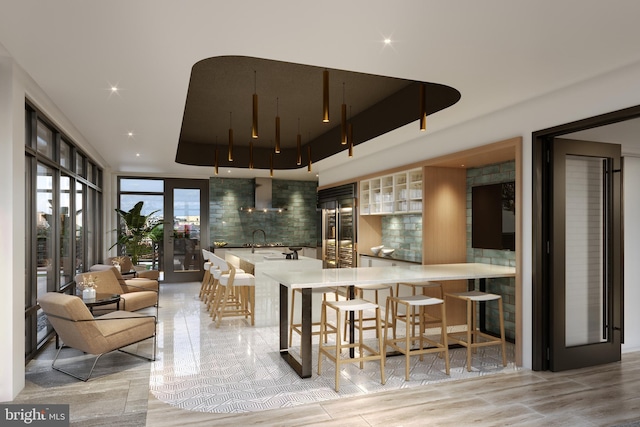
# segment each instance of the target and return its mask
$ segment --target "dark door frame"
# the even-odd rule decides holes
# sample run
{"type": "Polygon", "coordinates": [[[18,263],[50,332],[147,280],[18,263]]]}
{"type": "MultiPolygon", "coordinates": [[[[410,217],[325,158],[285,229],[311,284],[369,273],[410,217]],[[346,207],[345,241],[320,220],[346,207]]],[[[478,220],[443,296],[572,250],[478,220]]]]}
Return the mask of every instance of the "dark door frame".
{"type": "MultiPolygon", "coordinates": [[[[533,166],[532,171],[533,175],[532,226],[533,237],[532,301],[533,320],[532,325],[532,369],[537,370],[549,370],[550,331],[549,318],[549,292],[544,283],[550,283],[547,256],[548,258],[546,239],[551,220],[549,211],[545,211],[545,198],[549,197],[551,184],[546,178],[547,159],[549,146],[555,137],[593,128],[633,119],[640,117],[640,106],[636,106],[534,132],[532,136],[533,166]]],[[[624,332],[624,323],[620,325],[624,332]]],[[[623,294],[620,301],[624,300],[623,294]]],[[[624,334],[621,341],[624,342],[624,334]]]]}

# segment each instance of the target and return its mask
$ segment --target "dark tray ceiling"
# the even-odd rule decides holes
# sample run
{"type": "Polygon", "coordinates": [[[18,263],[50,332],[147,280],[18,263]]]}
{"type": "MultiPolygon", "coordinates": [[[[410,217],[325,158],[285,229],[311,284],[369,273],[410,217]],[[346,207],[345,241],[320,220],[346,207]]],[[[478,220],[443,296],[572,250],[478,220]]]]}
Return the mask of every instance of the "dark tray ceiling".
{"type": "Polygon", "coordinates": [[[456,89],[440,84],[402,79],[242,56],[224,56],[205,59],[193,65],[187,96],[176,158],[177,163],[202,166],[214,166],[215,146],[218,146],[218,167],[248,168],[252,118],[252,98],[254,91],[258,94],[258,138],[253,140],[254,168],[270,169],[270,156],[274,149],[276,114],[281,118],[281,153],[273,156],[273,169],[295,169],[308,165],[307,146],[311,146],[311,161],[316,162],[347,149],[341,142],[341,103],[346,103],[348,121],[352,122],[354,146],[420,119],[420,85],[425,84],[427,116],[457,103],[461,95],[456,89]],[[322,123],[323,70],[329,70],[330,123],[322,123]],[[233,162],[227,159],[229,127],[234,133],[233,162]],[[296,164],[297,152],[296,139],[299,131],[302,138],[302,166],[296,164]]]}

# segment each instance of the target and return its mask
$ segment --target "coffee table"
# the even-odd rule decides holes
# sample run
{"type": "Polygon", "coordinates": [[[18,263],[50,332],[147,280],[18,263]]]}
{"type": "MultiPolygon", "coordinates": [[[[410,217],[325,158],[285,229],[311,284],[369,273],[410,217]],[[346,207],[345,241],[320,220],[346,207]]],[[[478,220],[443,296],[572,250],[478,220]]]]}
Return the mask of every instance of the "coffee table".
{"type": "Polygon", "coordinates": [[[120,295],[116,294],[104,293],[97,293],[95,298],[87,299],[81,298],[90,311],[93,313],[93,309],[94,307],[107,305],[115,303],[116,305],[116,310],[119,310],[119,303],[121,299],[120,295]]]}

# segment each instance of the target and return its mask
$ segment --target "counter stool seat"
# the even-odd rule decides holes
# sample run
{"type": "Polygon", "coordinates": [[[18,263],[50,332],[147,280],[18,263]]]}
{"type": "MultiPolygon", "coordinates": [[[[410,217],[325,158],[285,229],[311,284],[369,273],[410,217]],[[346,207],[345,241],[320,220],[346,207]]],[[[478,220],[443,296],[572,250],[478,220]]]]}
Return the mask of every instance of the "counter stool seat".
{"type": "Polygon", "coordinates": [[[455,332],[449,333],[449,340],[462,346],[467,348],[467,370],[471,372],[471,366],[472,352],[475,352],[478,347],[493,346],[497,345],[501,346],[503,366],[507,366],[505,333],[504,330],[504,317],[502,299],[500,295],[474,290],[472,291],[453,293],[446,293],[444,297],[457,299],[465,301],[467,311],[466,315],[467,323],[465,332],[455,332]],[[492,335],[485,333],[476,327],[476,303],[485,303],[489,301],[496,301],[498,305],[499,315],[500,337],[496,337],[492,335]]]}
{"type": "Polygon", "coordinates": [[[211,260],[218,269],[210,271],[216,281],[215,296],[211,310],[212,321],[216,321],[216,327],[220,326],[223,317],[242,316],[249,320],[252,326],[255,324],[255,276],[235,267],[216,255],[212,253],[211,260]]]}
{"type": "Polygon", "coordinates": [[[203,264],[204,273],[201,285],[199,296],[200,299],[204,301],[206,299],[206,295],[209,285],[210,278],[210,274],[209,270],[213,264],[208,261],[203,264]]]}
{"type": "MultiPolygon", "coordinates": [[[[292,347],[293,335],[294,332],[302,336],[302,323],[294,323],[295,304],[296,294],[301,294],[303,290],[296,288],[291,290],[291,305],[289,329],[289,347],[292,347]]],[[[335,296],[335,300],[338,301],[338,289],[330,287],[319,287],[315,288],[311,288],[311,293],[316,295],[321,294],[324,302],[328,293],[333,293],[335,296]]],[[[327,333],[338,333],[334,324],[327,324],[325,328],[329,331],[324,335],[325,344],[327,341],[327,333]]],[[[320,322],[312,322],[312,327],[320,327],[320,322]]],[[[320,334],[320,330],[314,331],[312,329],[312,336],[320,334]]]]}
{"type": "Polygon", "coordinates": [[[318,375],[321,375],[323,356],[335,363],[335,391],[339,391],[340,368],[341,364],[359,362],[361,370],[365,361],[379,361],[380,367],[381,383],[385,384],[386,380],[384,371],[385,357],[383,338],[381,327],[380,314],[380,307],[376,304],[360,299],[350,299],[352,300],[330,301],[323,301],[321,314],[318,365],[318,375]],[[342,315],[349,312],[357,312],[360,324],[358,341],[351,344],[343,344],[339,334],[335,334],[336,340],[335,345],[324,345],[322,337],[326,334],[327,314],[327,307],[336,311],[336,327],[339,332],[342,315]],[[376,350],[364,343],[363,338],[362,319],[364,310],[375,310],[378,341],[378,349],[376,350]],[[358,351],[352,359],[348,354],[342,355],[343,350],[352,348],[358,351]]]}
{"type": "MultiPolygon", "coordinates": [[[[373,303],[380,306],[379,297],[379,291],[388,291],[390,296],[394,296],[392,284],[359,284],[354,286],[354,292],[355,298],[366,300],[364,297],[364,291],[370,291],[374,292],[374,298],[373,303]]],[[[369,324],[376,321],[376,317],[363,317],[362,322],[368,323],[362,325],[363,330],[376,330],[377,328],[375,324],[369,324]]],[[[347,316],[345,316],[345,321],[343,334],[345,340],[347,336],[347,328],[349,324],[349,320],[347,316]]],[[[386,318],[381,318],[381,327],[385,329],[391,327],[392,325],[386,323],[386,318]]],[[[357,330],[360,327],[358,321],[353,325],[357,330]]]]}
{"type": "Polygon", "coordinates": [[[395,350],[405,355],[405,379],[409,381],[410,357],[417,354],[422,362],[424,354],[435,353],[444,358],[446,374],[450,375],[446,319],[446,312],[444,300],[423,295],[412,295],[408,296],[387,298],[385,320],[389,324],[389,314],[394,318],[390,321],[394,326],[394,338],[387,338],[388,330],[385,328],[385,346],[390,346],[395,350]],[[428,306],[440,306],[441,312],[440,341],[436,341],[425,334],[426,320],[426,313],[424,308],[428,306]],[[397,306],[404,306],[406,314],[401,319],[405,324],[405,337],[397,337],[395,332],[397,311],[397,306]],[[418,308],[418,321],[414,323],[415,308],[418,308]],[[414,324],[419,324],[419,334],[415,334],[414,324]],[[413,348],[413,342],[418,342],[417,348],[413,348]]]}
{"type": "MultiPolygon", "coordinates": [[[[411,291],[411,295],[415,296],[420,294],[427,295],[427,290],[435,290],[435,297],[437,298],[444,299],[442,287],[441,283],[437,282],[426,281],[424,282],[418,282],[414,283],[406,282],[398,282],[396,285],[396,296],[401,298],[400,291],[400,286],[408,287],[411,291]]],[[[424,318],[427,326],[436,326],[440,324],[440,319],[432,315],[426,314],[424,318]]],[[[413,313],[412,314],[412,334],[415,335],[415,327],[418,326],[419,316],[415,316],[415,309],[412,308],[413,313]]],[[[404,321],[406,315],[403,313],[399,313],[396,307],[394,307],[396,315],[393,321],[400,320],[404,321]]],[[[395,332],[395,323],[392,328],[395,332]]]]}

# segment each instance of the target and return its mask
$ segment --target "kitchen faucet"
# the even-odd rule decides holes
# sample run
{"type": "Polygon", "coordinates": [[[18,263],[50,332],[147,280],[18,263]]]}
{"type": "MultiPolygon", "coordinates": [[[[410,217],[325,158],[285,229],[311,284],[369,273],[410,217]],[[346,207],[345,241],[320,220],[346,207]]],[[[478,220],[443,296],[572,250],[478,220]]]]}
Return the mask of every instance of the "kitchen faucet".
{"type": "Polygon", "coordinates": [[[264,238],[264,242],[265,244],[267,243],[266,238],[266,232],[262,229],[257,229],[253,231],[252,236],[252,242],[251,253],[254,253],[255,249],[255,236],[256,232],[262,232],[264,238]]]}

